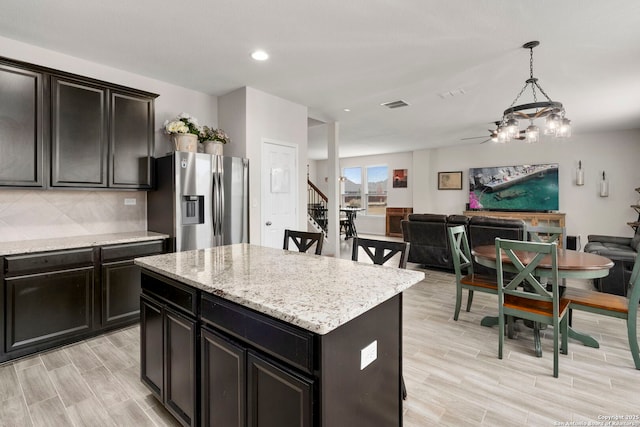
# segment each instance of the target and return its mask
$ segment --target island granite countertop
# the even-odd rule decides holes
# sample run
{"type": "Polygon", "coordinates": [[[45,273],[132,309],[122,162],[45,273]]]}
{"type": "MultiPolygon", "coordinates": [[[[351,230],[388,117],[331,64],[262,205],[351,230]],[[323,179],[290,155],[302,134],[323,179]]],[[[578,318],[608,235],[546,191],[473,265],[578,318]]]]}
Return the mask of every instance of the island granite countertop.
{"type": "Polygon", "coordinates": [[[137,265],[159,274],[318,334],[326,334],[407,289],[425,278],[422,272],[362,263],[325,256],[320,256],[247,244],[238,244],[205,249],[159,255],[134,259],[137,265]]]}
{"type": "Polygon", "coordinates": [[[146,231],[139,231],[137,232],[113,233],[108,234],[77,236],[31,240],[0,242],[0,256],[41,252],[79,248],[139,242],[169,238],[169,235],[146,231]]]}

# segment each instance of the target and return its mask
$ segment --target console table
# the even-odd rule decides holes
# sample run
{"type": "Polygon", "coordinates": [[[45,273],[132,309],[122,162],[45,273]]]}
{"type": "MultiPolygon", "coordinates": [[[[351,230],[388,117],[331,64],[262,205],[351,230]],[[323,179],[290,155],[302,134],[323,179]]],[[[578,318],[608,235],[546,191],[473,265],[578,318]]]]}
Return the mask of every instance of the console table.
{"type": "MultiPolygon", "coordinates": [[[[472,216],[480,216],[504,218],[515,218],[524,220],[527,225],[534,226],[544,226],[565,227],[565,213],[526,212],[506,211],[467,211],[464,211],[464,215],[471,217],[472,216]]],[[[562,237],[558,240],[562,242],[562,237]]]]}
{"type": "Polygon", "coordinates": [[[402,232],[401,221],[407,219],[409,214],[413,213],[413,208],[409,207],[386,207],[386,230],[385,235],[388,236],[402,237],[403,236],[402,232]]]}

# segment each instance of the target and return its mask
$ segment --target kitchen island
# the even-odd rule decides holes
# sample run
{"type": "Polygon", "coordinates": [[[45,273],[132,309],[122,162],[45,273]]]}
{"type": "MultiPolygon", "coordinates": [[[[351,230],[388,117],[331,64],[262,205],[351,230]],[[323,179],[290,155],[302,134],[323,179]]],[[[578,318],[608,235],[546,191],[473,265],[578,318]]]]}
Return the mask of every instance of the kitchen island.
{"type": "Polygon", "coordinates": [[[402,426],[401,384],[402,360],[402,292],[425,277],[423,273],[245,244],[137,258],[135,263],[142,267],[141,328],[141,380],[183,425],[240,426],[319,426],[369,425],[402,426]]]}

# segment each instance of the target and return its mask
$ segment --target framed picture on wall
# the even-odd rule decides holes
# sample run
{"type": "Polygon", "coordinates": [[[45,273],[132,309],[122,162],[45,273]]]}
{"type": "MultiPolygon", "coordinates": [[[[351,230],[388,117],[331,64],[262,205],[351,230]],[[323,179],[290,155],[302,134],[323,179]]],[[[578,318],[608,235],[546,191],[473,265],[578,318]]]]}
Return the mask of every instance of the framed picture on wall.
{"type": "Polygon", "coordinates": [[[451,171],[449,172],[438,172],[438,190],[462,190],[462,171],[451,171]]]}
{"type": "Polygon", "coordinates": [[[394,169],[393,172],[393,188],[405,188],[407,187],[407,183],[408,173],[407,169],[394,169]]]}

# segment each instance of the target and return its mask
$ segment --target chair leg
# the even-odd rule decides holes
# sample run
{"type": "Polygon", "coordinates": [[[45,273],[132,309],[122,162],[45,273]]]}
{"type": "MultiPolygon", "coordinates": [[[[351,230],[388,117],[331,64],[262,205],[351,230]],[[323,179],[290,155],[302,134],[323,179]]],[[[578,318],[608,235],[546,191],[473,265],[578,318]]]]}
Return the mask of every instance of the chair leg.
{"type": "Polygon", "coordinates": [[[567,355],[568,353],[568,321],[567,316],[565,316],[560,323],[562,340],[561,353],[567,355]]]}
{"type": "Polygon", "coordinates": [[[516,318],[513,316],[507,316],[506,320],[507,324],[507,336],[510,340],[515,338],[516,324],[516,318]]]}
{"type": "Polygon", "coordinates": [[[505,333],[505,318],[504,314],[500,313],[499,314],[498,318],[499,324],[499,339],[498,358],[502,360],[503,354],[504,337],[505,333]]]}
{"type": "Polygon", "coordinates": [[[632,355],[636,369],[640,369],[640,355],[638,342],[637,335],[637,310],[630,309],[628,315],[627,322],[628,336],[629,344],[632,355]]]}
{"type": "Polygon", "coordinates": [[[454,314],[454,320],[457,321],[459,316],[460,311],[462,302],[462,289],[459,285],[456,288],[456,302],[454,314]]]}
{"type": "Polygon", "coordinates": [[[402,375],[401,380],[401,387],[402,399],[405,400],[407,399],[407,391],[404,380],[404,378],[402,375]]]}
{"type": "Polygon", "coordinates": [[[536,357],[542,357],[541,339],[540,334],[540,322],[533,322],[534,341],[534,345],[536,357]]]}
{"type": "Polygon", "coordinates": [[[470,289],[468,291],[468,297],[466,311],[469,312],[470,312],[471,307],[473,299],[474,291],[470,289]]]}
{"type": "Polygon", "coordinates": [[[553,325],[554,347],[554,377],[558,379],[559,373],[559,366],[558,368],[559,360],[559,331],[560,327],[559,323],[556,318],[553,325]]]}

